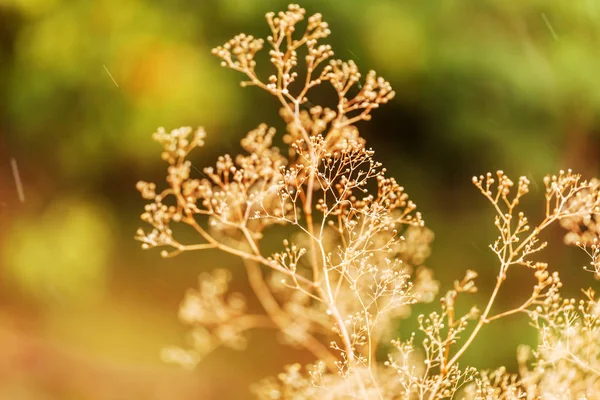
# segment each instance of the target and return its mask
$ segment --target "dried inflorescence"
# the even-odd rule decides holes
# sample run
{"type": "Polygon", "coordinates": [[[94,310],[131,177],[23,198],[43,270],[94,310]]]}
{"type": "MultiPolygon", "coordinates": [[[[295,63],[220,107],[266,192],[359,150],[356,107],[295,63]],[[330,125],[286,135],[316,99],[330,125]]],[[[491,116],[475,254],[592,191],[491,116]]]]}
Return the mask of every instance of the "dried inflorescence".
{"type": "Polygon", "coordinates": [[[240,293],[232,293],[228,292],[231,275],[228,270],[217,269],[209,273],[203,273],[199,278],[198,289],[190,289],[186,294],[179,311],[179,317],[182,323],[191,327],[189,338],[191,349],[186,351],[176,347],[167,348],[163,350],[163,358],[168,361],[177,363],[188,368],[193,368],[205,355],[222,346],[240,350],[245,348],[246,342],[245,331],[256,328],[271,327],[274,323],[264,315],[253,315],[246,312],[246,301],[240,293]]]}
{"type": "Polygon", "coordinates": [[[275,378],[258,383],[253,391],[262,399],[392,399],[424,399],[467,398],[480,399],[595,398],[600,380],[600,345],[598,338],[598,302],[590,290],[582,302],[562,299],[559,275],[534,256],[547,245],[539,235],[555,221],[568,230],[565,241],[583,248],[592,257],[588,269],[599,274],[600,180],[585,181],[569,170],[545,179],[545,216],[538,224],[532,224],[523,212],[518,211],[521,199],[529,193],[530,182],[525,176],[514,182],[501,171],[472,178],[474,184],[493,207],[498,237],[490,246],[498,261],[497,281],[487,303],[461,314],[455,305],[477,291],[475,271],[468,270],[440,300],[440,310],[418,317],[418,330],[407,340],[389,339],[395,319],[409,316],[412,304],[433,301],[440,287],[424,264],[433,238],[403,187],[390,177],[360,136],[356,122],[370,120],[371,112],[394,97],[390,84],[371,71],[363,78],[354,62],[335,60],[330,46],[321,42],[331,33],[319,13],[309,17],[304,29],[305,10],[293,4],[285,12],[266,14],[271,35],[265,40],[242,34],[212,52],[222,60],[222,65],[245,75],[243,86],[257,86],[276,98],[285,127],[282,150],[275,145],[276,130],[263,124],[248,133],[241,143],[244,154],[219,156],[215,167],[206,167],[198,177],[187,155],[204,144],[205,131],[182,128],[168,132],[161,128],[153,137],[163,146],[162,158],[168,163],[167,188],[158,192],[156,183],[138,182],[138,189],[149,202],[141,218],[152,226],[150,233],[140,229],[137,235],[144,248],[163,247],[163,256],[174,256],[184,251],[217,249],[242,258],[250,286],[265,313],[249,314],[242,295],[229,293],[229,274],[221,269],[201,276],[198,289],[188,291],[180,310],[180,320],[190,327],[190,349],[170,348],[164,351],[164,359],[192,367],[217,346],[243,348],[247,329],[275,327],[284,343],[304,348],[316,358],[311,366],[290,365],[275,378]],[[541,340],[535,351],[519,351],[520,372],[513,375],[502,368],[488,372],[459,364],[462,356],[479,335],[485,325],[517,313],[527,313],[541,340]],[[529,269],[536,282],[519,307],[498,312],[493,306],[509,272],[515,268],[529,269]],[[337,104],[328,108],[308,101],[314,87],[327,84],[337,93],[337,104]],[[273,72],[263,81],[257,74],[255,55],[267,45],[273,72]],[[278,251],[266,254],[260,243],[278,225],[277,235],[286,235],[278,251]],[[198,234],[199,242],[183,243],[174,231],[175,226],[187,226],[198,234]]]}

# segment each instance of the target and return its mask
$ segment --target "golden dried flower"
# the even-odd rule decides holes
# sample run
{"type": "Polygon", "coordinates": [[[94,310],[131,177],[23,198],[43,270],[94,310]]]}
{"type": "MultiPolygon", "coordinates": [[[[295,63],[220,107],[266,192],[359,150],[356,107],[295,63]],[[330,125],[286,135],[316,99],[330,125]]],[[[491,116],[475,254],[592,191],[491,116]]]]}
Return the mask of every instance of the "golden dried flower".
{"type": "Polygon", "coordinates": [[[440,309],[418,317],[418,330],[407,340],[385,340],[396,317],[406,317],[415,302],[432,302],[440,287],[423,263],[428,256],[433,235],[401,185],[385,171],[361,137],[355,123],[370,120],[372,111],[395,96],[390,84],[371,70],[363,77],[354,61],[335,60],[331,47],[321,41],[332,33],[320,14],[307,17],[304,8],[291,4],[286,11],[265,15],[272,34],[264,40],[243,33],[213,50],[224,66],[244,74],[243,86],[257,86],[275,97],[286,128],[283,151],[274,145],[275,130],[262,123],[241,140],[244,154],[222,156],[198,177],[189,157],[191,151],[204,145],[205,131],[183,127],[169,132],[160,127],[153,137],[163,148],[162,157],[167,163],[167,188],[160,190],[155,183],[139,181],[137,188],[148,202],[141,217],[152,229],[148,232],[138,229],[136,236],[144,248],[163,247],[162,256],[174,256],[184,251],[216,249],[242,258],[250,285],[265,313],[249,313],[243,296],[229,292],[230,273],[222,269],[201,275],[198,288],[187,292],[178,316],[190,328],[189,349],[165,348],[163,359],[191,367],[220,345],[242,350],[245,344],[245,331],[256,328],[277,328],[283,343],[305,348],[316,359],[312,366],[289,365],[275,378],[265,380],[252,389],[260,399],[456,399],[595,399],[600,391],[600,305],[591,289],[581,301],[561,297],[562,282],[546,263],[535,259],[546,245],[539,234],[556,221],[568,230],[564,241],[581,247],[592,259],[586,268],[600,276],[600,180],[587,181],[569,170],[545,178],[545,215],[535,224],[518,208],[522,198],[529,194],[530,181],[526,176],[513,181],[502,170],[472,178],[473,183],[492,206],[498,236],[490,246],[499,263],[496,284],[483,308],[472,305],[466,313],[458,313],[456,303],[476,292],[476,271],[468,270],[440,300],[440,309]],[[459,364],[462,356],[478,338],[485,325],[517,313],[526,313],[541,339],[534,351],[519,351],[520,373],[512,374],[502,367],[490,372],[459,364]],[[527,268],[536,282],[519,307],[507,310],[495,310],[495,299],[513,268],[527,268]],[[327,84],[337,92],[338,104],[331,108],[316,105],[306,108],[314,87],[327,84]],[[278,251],[268,254],[260,244],[273,225],[286,225],[290,232],[278,251]],[[257,75],[255,55],[267,46],[273,71],[264,81],[257,75]],[[187,225],[199,235],[196,243],[182,244],[172,225],[187,225]],[[392,347],[384,361],[378,356],[384,344],[392,347]],[[298,79],[301,66],[306,74],[298,79]]]}

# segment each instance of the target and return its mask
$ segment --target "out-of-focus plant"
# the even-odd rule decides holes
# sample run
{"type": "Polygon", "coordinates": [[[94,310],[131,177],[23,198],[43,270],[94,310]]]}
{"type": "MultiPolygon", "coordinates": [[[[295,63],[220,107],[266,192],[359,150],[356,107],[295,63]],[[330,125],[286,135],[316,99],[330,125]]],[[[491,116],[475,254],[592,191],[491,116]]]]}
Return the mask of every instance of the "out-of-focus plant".
{"type": "Polygon", "coordinates": [[[276,328],[288,343],[306,348],[317,359],[311,366],[290,365],[277,378],[264,380],[254,388],[259,399],[343,398],[380,399],[436,399],[465,397],[478,399],[557,398],[595,398],[600,388],[600,344],[598,340],[598,302],[590,289],[582,302],[561,298],[559,275],[533,257],[547,245],[539,235],[557,221],[569,230],[565,240],[583,248],[592,256],[591,269],[598,272],[597,218],[600,213],[600,181],[584,179],[568,170],[545,178],[545,216],[538,224],[531,224],[518,205],[531,184],[525,176],[514,182],[501,171],[473,178],[473,183],[493,207],[498,237],[490,247],[498,261],[497,282],[482,310],[473,305],[465,314],[458,311],[456,302],[477,291],[475,271],[469,271],[441,299],[441,310],[417,317],[419,328],[409,339],[388,340],[393,321],[418,301],[431,301],[439,289],[430,271],[421,265],[428,254],[432,235],[401,185],[389,176],[359,134],[356,123],[370,120],[371,112],[395,96],[388,82],[371,71],[363,77],[353,61],[334,60],[331,46],[321,43],[331,32],[319,13],[310,16],[304,29],[305,10],[293,4],[286,11],[265,16],[272,34],[266,39],[274,72],[263,80],[256,71],[255,55],[265,47],[265,41],[242,33],[213,51],[224,66],[244,74],[243,86],[257,86],[278,99],[286,128],[281,148],[274,145],[276,131],[262,124],[242,139],[243,154],[219,157],[216,166],[203,169],[203,177],[196,178],[188,153],[204,144],[204,129],[181,128],[170,131],[159,129],[153,137],[163,146],[162,158],[168,163],[167,189],[158,189],[155,183],[139,182],[138,188],[148,203],[141,218],[153,227],[149,232],[139,229],[137,236],[144,248],[165,247],[161,254],[167,258],[186,251],[216,249],[238,256],[244,261],[250,285],[265,313],[248,312],[243,295],[229,292],[230,273],[222,269],[201,275],[198,288],[188,291],[180,309],[180,320],[191,327],[190,349],[167,348],[163,358],[191,368],[219,345],[243,349],[246,331],[253,328],[276,328]],[[528,314],[541,339],[535,351],[519,351],[520,374],[510,374],[503,368],[490,372],[463,365],[460,359],[488,324],[520,312],[528,314]],[[518,267],[530,270],[536,282],[519,307],[495,311],[495,301],[510,271],[518,267]],[[309,101],[314,88],[330,86],[336,95],[335,106],[328,108],[309,101]],[[268,252],[260,245],[266,233],[279,229],[287,235],[278,252],[268,252]],[[201,241],[192,244],[181,240],[183,227],[196,233],[201,241]]]}
{"type": "Polygon", "coordinates": [[[174,122],[181,119],[203,121],[214,126],[218,123],[227,104],[236,104],[237,99],[231,96],[233,85],[222,79],[219,68],[211,68],[207,44],[197,40],[201,26],[194,14],[163,3],[138,1],[125,4],[116,0],[86,1],[35,0],[29,1],[0,0],[0,24],[5,24],[2,40],[10,40],[0,67],[6,78],[2,86],[7,100],[2,110],[4,134],[9,135],[11,144],[27,149],[27,154],[41,154],[41,162],[55,160],[51,165],[61,177],[89,179],[106,173],[113,163],[125,159],[144,161],[152,156],[151,146],[142,145],[140,139],[148,129],[166,121],[174,122]],[[32,109],[36,110],[35,117],[30,116],[32,109]]]}
{"type": "Polygon", "coordinates": [[[55,301],[84,303],[88,301],[97,300],[104,295],[108,281],[108,264],[111,247],[111,219],[104,206],[82,198],[66,197],[55,200],[42,215],[23,215],[15,218],[7,232],[7,239],[3,244],[1,250],[2,259],[6,264],[6,277],[13,287],[29,297],[40,300],[47,304],[55,301]]]}
{"type": "MultiPolygon", "coordinates": [[[[363,8],[364,15],[354,37],[379,68],[404,94],[402,101],[430,117],[431,122],[425,129],[432,140],[441,141],[469,159],[470,149],[487,145],[486,158],[498,159],[497,163],[511,169],[519,169],[536,174],[565,164],[592,171],[598,168],[598,116],[600,109],[600,79],[595,72],[599,59],[594,49],[600,40],[598,20],[600,9],[597,4],[590,2],[565,3],[559,0],[540,1],[532,0],[515,5],[504,2],[484,1],[476,3],[435,1],[426,4],[421,2],[374,2],[363,8]],[[529,157],[513,157],[517,154],[529,157]]],[[[347,18],[355,19],[352,9],[340,10],[347,18]]]]}

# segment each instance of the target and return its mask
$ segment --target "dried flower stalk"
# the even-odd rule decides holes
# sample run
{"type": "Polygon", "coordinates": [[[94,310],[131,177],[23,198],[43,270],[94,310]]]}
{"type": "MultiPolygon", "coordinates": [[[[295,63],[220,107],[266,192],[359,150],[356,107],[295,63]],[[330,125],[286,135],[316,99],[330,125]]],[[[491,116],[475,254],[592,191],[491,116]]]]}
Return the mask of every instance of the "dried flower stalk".
{"type": "Polygon", "coordinates": [[[498,237],[490,247],[499,262],[496,284],[481,312],[475,305],[464,315],[457,314],[455,302],[476,291],[476,271],[469,271],[442,297],[440,311],[418,316],[419,330],[407,340],[385,340],[392,323],[417,301],[432,301],[439,287],[423,264],[433,237],[401,185],[389,176],[360,136],[356,123],[370,120],[372,111],[395,97],[389,83],[371,71],[362,77],[355,63],[336,60],[330,46],[322,42],[331,32],[319,13],[308,17],[304,29],[305,10],[293,4],[286,11],[265,15],[271,32],[266,41],[242,33],[213,51],[223,65],[244,75],[242,86],[256,86],[277,98],[286,128],[283,149],[274,145],[275,129],[262,124],[242,138],[243,155],[220,157],[215,166],[203,169],[204,177],[194,177],[189,154],[204,143],[204,129],[181,128],[168,132],[161,128],[153,136],[163,147],[162,159],[168,163],[167,188],[158,192],[155,183],[139,182],[137,187],[148,202],[141,219],[153,226],[150,233],[140,229],[136,235],[144,248],[163,247],[162,256],[171,257],[185,251],[217,249],[242,258],[252,290],[263,307],[264,314],[248,314],[243,296],[228,291],[229,273],[219,270],[201,276],[198,289],[188,292],[180,310],[180,320],[191,327],[190,349],[165,348],[164,359],[192,367],[217,346],[243,348],[247,329],[276,328],[286,343],[304,348],[316,357],[312,366],[289,365],[278,377],[260,383],[253,389],[259,398],[270,399],[433,399],[466,398],[482,399],[593,398],[600,389],[600,344],[598,340],[598,302],[590,289],[582,302],[561,298],[559,275],[533,256],[548,245],[539,235],[556,221],[568,230],[565,241],[583,248],[591,256],[590,270],[599,274],[598,217],[600,210],[600,181],[586,181],[569,170],[545,178],[545,218],[534,226],[519,208],[520,199],[529,192],[530,181],[523,176],[515,183],[501,171],[473,178],[473,183],[494,208],[498,237]],[[527,313],[541,338],[536,351],[519,351],[520,374],[510,374],[503,368],[490,372],[459,364],[462,357],[487,324],[517,313],[527,313]],[[518,308],[496,312],[494,304],[510,270],[527,267],[537,282],[518,308]],[[329,109],[309,102],[313,87],[329,84],[337,95],[337,104],[329,109]],[[260,243],[275,226],[287,227],[280,251],[267,255],[260,243]],[[255,56],[267,46],[273,71],[266,79],[260,79],[255,56]],[[198,234],[199,243],[182,243],[173,230],[174,225],[189,227],[198,234]],[[382,343],[390,351],[386,357],[378,357],[382,343]]]}

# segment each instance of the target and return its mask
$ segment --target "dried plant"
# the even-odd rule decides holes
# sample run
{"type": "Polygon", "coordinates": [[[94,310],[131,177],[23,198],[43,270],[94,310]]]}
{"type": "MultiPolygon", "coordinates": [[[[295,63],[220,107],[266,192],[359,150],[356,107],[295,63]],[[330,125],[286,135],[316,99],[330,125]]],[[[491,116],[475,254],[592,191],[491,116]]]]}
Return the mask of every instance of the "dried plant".
{"type": "Polygon", "coordinates": [[[282,148],[274,145],[275,129],[262,124],[240,141],[245,152],[235,157],[221,156],[214,167],[205,168],[201,177],[194,178],[189,153],[204,144],[205,131],[182,128],[168,132],[161,128],[153,136],[163,147],[162,158],[168,163],[167,188],[157,192],[155,183],[139,182],[138,188],[148,202],[141,219],[153,226],[150,232],[139,229],[137,236],[144,248],[163,247],[162,256],[171,257],[185,251],[217,249],[242,258],[250,285],[265,313],[250,314],[243,295],[229,292],[229,273],[221,269],[201,275],[198,288],[187,293],[180,310],[180,320],[191,328],[189,349],[167,348],[163,358],[191,368],[217,346],[244,347],[246,330],[257,328],[276,328],[285,343],[302,347],[314,355],[315,362],[310,366],[290,365],[277,377],[258,383],[252,390],[261,399],[439,399],[462,398],[485,399],[595,399],[600,389],[600,344],[598,322],[600,306],[592,290],[586,291],[584,300],[562,299],[559,275],[534,256],[547,245],[539,235],[556,221],[568,230],[565,241],[585,249],[592,259],[587,269],[599,274],[600,181],[587,181],[569,171],[545,178],[545,215],[543,221],[533,225],[519,208],[520,201],[529,191],[530,182],[523,176],[515,183],[502,172],[473,178],[473,183],[493,207],[498,237],[490,247],[499,262],[496,284],[482,310],[474,306],[465,314],[458,314],[455,302],[477,291],[475,271],[469,271],[441,298],[440,311],[418,316],[419,331],[406,340],[389,340],[394,320],[407,315],[412,304],[432,301],[438,292],[438,284],[424,265],[433,237],[402,186],[389,176],[362,139],[355,124],[370,119],[372,111],[395,97],[389,83],[372,71],[363,78],[354,63],[334,59],[331,47],[321,41],[331,33],[320,14],[309,16],[304,29],[300,29],[306,10],[292,4],[285,12],[266,14],[271,34],[266,40],[273,72],[264,80],[259,77],[254,56],[265,47],[265,40],[242,34],[213,50],[224,66],[244,74],[243,86],[256,86],[277,98],[286,127],[282,148]],[[503,368],[489,372],[460,364],[461,359],[485,325],[517,313],[527,313],[541,338],[536,349],[519,349],[520,373],[511,374],[503,368]],[[493,306],[510,270],[517,268],[529,269],[536,282],[521,306],[498,312],[493,306]],[[331,86],[338,102],[331,108],[314,105],[308,98],[316,86],[331,86]],[[264,237],[278,225],[286,235],[278,252],[269,255],[260,247],[264,237]],[[182,243],[172,229],[186,225],[198,234],[199,243],[182,243]]]}

